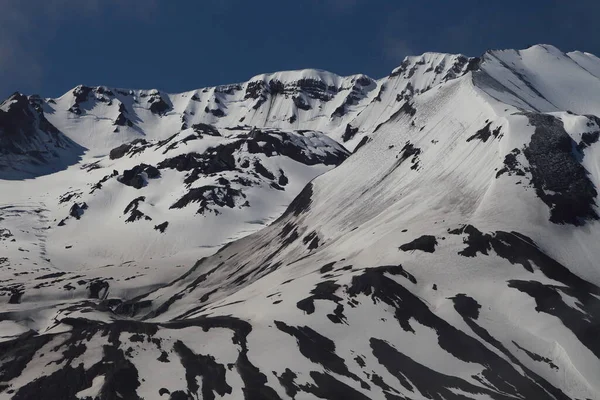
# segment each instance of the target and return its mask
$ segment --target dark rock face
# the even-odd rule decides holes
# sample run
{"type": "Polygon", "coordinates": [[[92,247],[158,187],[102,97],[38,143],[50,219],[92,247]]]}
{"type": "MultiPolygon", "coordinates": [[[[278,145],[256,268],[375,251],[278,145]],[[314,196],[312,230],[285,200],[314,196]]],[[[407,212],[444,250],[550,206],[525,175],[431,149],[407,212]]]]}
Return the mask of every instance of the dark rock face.
{"type": "Polygon", "coordinates": [[[166,159],[158,164],[158,169],[171,168],[180,171],[189,171],[194,170],[196,174],[212,174],[227,171],[235,170],[236,166],[233,154],[236,149],[236,145],[235,144],[222,145],[212,148],[201,154],[195,153],[189,153],[166,159]]]}
{"type": "Polygon", "coordinates": [[[403,74],[407,71],[408,67],[410,64],[410,60],[406,58],[405,58],[399,67],[394,70],[389,76],[390,78],[399,76],[403,74]]]}
{"type": "Polygon", "coordinates": [[[370,141],[373,140],[367,136],[364,136],[360,141],[356,147],[355,148],[353,152],[353,153],[357,153],[356,152],[370,141]]]}
{"type": "Polygon", "coordinates": [[[361,76],[356,79],[349,93],[344,100],[344,102],[333,111],[332,118],[336,117],[340,117],[344,116],[347,112],[350,106],[355,105],[359,103],[361,99],[365,98],[370,91],[374,89],[376,82],[365,76],[361,76]]]}
{"type": "Polygon", "coordinates": [[[134,154],[138,151],[143,151],[144,148],[150,144],[144,139],[136,139],[131,142],[123,144],[111,150],[108,157],[112,160],[121,158],[128,154],[134,154]]]}
{"type": "Polygon", "coordinates": [[[577,145],[577,149],[580,151],[590,146],[598,141],[600,137],[600,131],[596,131],[592,132],[586,132],[582,134],[582,137],[581,142],[577,145]]]}
{"type": "Polygon", "coordinates": [[[74,99],[74,103],[69,109],[70,112],[77,115],[81,115],[83,112],[81,109],[81,104],[88,100],[89,96],[92,92],[93,88],[81,85],[73,90],[74,99]]]}
{"type": "Polygon", "coordinates": [[[406,161],[410,159],[411,163],[411,169],[415,170],[419,168],[419,157],[418,157],[421,153],[421,149],[415,146],[408,140],[403,147],[398,155],[396,156],[397,160],[395,165],[392,170],[394,170],[401,165],[406,161]]]}
{"type": "MultiPolygon", "coordinates": [[[[582,135],[580,143],[577,145],[577,149],[581,152],[586,148],[590,146],[595,143],[597,143],[600,137],[600,130],[593,130],[595,131],[585,132],[582,135]]],[[[600,118],[593,115],[587,115],[588,120],[587,127],[595,127],[596,129],[600,129],[600,118]]]]}
{"type": "Polygon", "coordinates": [[[305,78],[298,81],[295,86],[293,90],[299,90],[301,91],[311,98],[323,101],[329,101],[335,94],[339,92],[339,88],[325,84],[323,81],[312,79],[305,78]]]}
{"type": "Polygon", "coordinates": [[[105,280],[96,280],[91,282],[89,286],[89,297],[93,299],[100,299],[108,295],[109,283],[105,280]]]}
{"type": "Polygon", "coordinates": [[[528,146],[524,150],[524,154],[529,162],[532,176],[531,181],[539,198],[550,208],[550,221],[560,224],[584,225],[587,220],[595,220],[600,219],[595,209],[596,204],[597,190],[589,178],[587,172],[579,161],[575,143],[564,129],[562,122],[553,115],[531,114],[526,114],[531,124],[535,127],[535,131],[528,146]]]}
{"type": "Polygon", "coordinates": [[[416,114],[417,111],[413,104],[406,102],[398,111],[398,112],[393,115],[392,118],[396,117],[398,115],[402,114],[406,114],[412,117],[416,114]]]}
{"type": "Polygon", "coordinates": [[[398,119],[404,115],[408,115],[410,117],[414,117],[417,111],[415,107],[409,101],[405,101],[405,103],[384,122],[380,123],[375,129],[374,132],[376,132],[384,125],[389,122],[394,121],[398,119]]]}
{"type": "Polygon", "coordinates": [[[201,134],[205,134],[211,136],[218,136],[216,137],[222,136],[218,130],[218,129],[211,125],[202,123],[198,123],[200,124],[196,124],[192,125],[192,128],[196,133],[201,134]]]}
{"type": "Polygon", "coordinates": [[[357,104],[361,97],[361,96],[356,93],[351,92],[345,99],[343,103],[335,109],[331,116],[333,118],[340,118],[346,115],[349,106],[357,104]]]}
{"type": "Polygon", "coordinates": [[[110,179],[115,177],[119,175],[117,170],[113,170],[112,174],[106,175],[99,181],[95,184],[92,187],[90,194],[93,194],[96,190],[100,190],[103,186],[104,183],[110,179]]]}
{"type": "Polygon", "coordinates": [[[306,111],[311,109],[312,108],[302,97],[298,96],[294,96],[292,99],[294,104],[295,104],[298,109],[304,110],[306,111]]]}
{"type": "Polygon", "coordinates": [[[258,99],[266,88],[266,84],[262,81],[255,81],[253,82],[249,82],[247,86],[245,95],[245,99],[251,98],[254,99],[258,99]]]}
{"type": "MultiPolygon", "coordinates": [[[[235,198],[245,198],[245,194],[238,190],[230,187],[214,186],[209,185],[191,189],[180,199],[169,208],[176,209],[187,207],[191,203],[200,203],[197,213],[202,214],[213,209],[215,207],[213,206],[235,208],[235,198]]],[[[217,213],[219,211],[213,210],[217,213]]]]}
{"type": "Polygon", "coordinates": [[[212,114],[214,116],[219,118],[224,116],[226,115],[224,111],[220,108],[217,108],[211,109],[207,106],[206,108],[205,106],[204,112],[212,114]]]}
{"type": "MultiPolygon", "coordinates": [[[[349,155],[347,151],[330,149],[325,155],[303,151],[295,142],[293,138],[288,133],[281,131],[260,130],[255,128],[250,134],[246,142],[249,152],[253,154],[262,153],[268,156],[282,155],[304,164],[309,165],[323,164],[326,165],[340,165],[349,155]]],[[[300,130],[298,134],[304,134],[300,130]]]]}
{"type": "Polygon", "coordinates": [[[277,80],[270,80],[269,82],[259,81],[249,82],[246,90],[245,99],[257,99],[257,101],[253,107],[256,110],[260,108],[267,100],[271,96],[275,96],[279,94],[283,94],[285,89],[283,83],[277,80]]]}
{"type": "Polygon", "coordinates": [[[352,127],[350,124],[347,124],[346,127],[344,134],[342,136],[342,140],[345,142],[353,138],[358,131],[360,129],[352,127]]]}
{"type": "Polygon", "coordinates": [[[516,148],[506,155],[504,161],[504,167],[497,172],[496,179],[505,174],[527,177],[530,173],[529,180],[539,198],[550,208],[550,221],[557,224],[570,224],[578,226],[584,225],[586,221],[599,219],[596,209],[597,189],[589,178],[588,173],[580,162],[583,157],[582,151],[596,141],[600,135],[594,132],[584,133],[580,143],[576,144],[564,129],[562,122],[557,118],[551,115],[528,113],[526,115],[535,129],[530,142],[522,151],[516,148]],[[530,166],[525,168],[517,159],[522,153],[527,160],[530,166]]]}
{"type": "Polygon", "coordinates": [[[231,85],[226,85],[218,86],[214,88],[215,93],[219,93],[228,95],[232,95],[236,92],[241,91],[243,87],[239,84],[233,84],[231,85]]]}
{"type": "Polygon", "coordinates": [[[168,226],[169,223],[170,222],[166,221],[162,223],[154,226],[154,229],[160,231],[160,233],[164,233],[166,230],[168,226]]]}
{"type": "Polygon", "coordinates": [[[80,85],[73,90],[73,94],[75,99],[75,104],[79,104],[87,100],[89,96],[89,95],[93,90],[93,88],[82,85],[80,85]]]}
{"type": "Polygon", "coordinates": [[[15,179],[10,175],[10,171],[18,171],[36,167],[45,173],[55,172],[68,164],[77,162],[84,149],[73,142],[64,135],[46,119],[41,104],[41,99],[34,97],[29,98],[19,93],[15,93],[0,105],[9,105],[4,110],[0,110],[0,179],[15,179]]]}
{"type": "MultiPolygon", "coordinates": [[[[315,300],[328,300],[339,304],[343,299],[334,293],[341,287],[333,281],[323,281],[316,285],[311,291],[311,296],[308,297],[297,302],[297,307],[308,314],[311,314],[315,312],[315,300]]],[[[328,269],[327,266],[322,267],[320,271],[322,273],[328,269]]]]}
{"type": "Polygon", "coordinates": [[[479,139],[483,142],[487,142],[491,135],[492,136],[497,139],[500,133],[501,129],[502,128],[498,127],[492,131],[490,128],[491,124],[491,122],[490,122],[485,126],[479,130],[472,136],[467,139],[467,143],[475,139],[479,139]]]}
{"type": "Polygon", "coordinates": [[[505,156],[504,163],[504,167],[497,172],[496,177],[497,178],[504,174],[521,176],[525,176],[529,169],[524,167],[518,162],[517,158],[521,153],[520,149],[514,148],[510,153],[505,156]]]}
{"type": "Polygon", "coordinates": [[[164,114],[172,108],[171,106],[159,92],[155,92],[148,97],[149,108],[152,113],[160,115],[164,114]]]}
{"type": "Polygon", "coordinates": [[[401,245],[400,248],[403,251],[408,251],[419,250],[425,252],[432,253],[435,251],[435,247],[438,243],[435,236],[428,235],[424,235],[412,241],[412,242],[401,245]]]}
{"type": "MultiPolygon", "coordinates": [[[[247,129],[242,129],[242,133],[230,137],[221,144],[208,148],[201,153],[190,152],[167,158],[158,163],[156,167],[142,163],[129,170],[125,170],[117,179],[120,183],[139,189],[147,185],[150,179],[160,178],[162,169],[173,169],[187,173],[183,181],[189,191],[170,207],[174,209],[186,207],[191,203],[200,203],[198,214],[205,214],[206,210],[219,214],[219,208],[249,207],[249,203],[245,198],[244,188],[253,186],[266,184],[276,190],[284,191],[290,180],[282,169],[270,170],[262,160],[264,156],[269,157],[284,156],[307,165],[323,164],[328,165],[337,165],[347,158],[349,154],[344,148],[327,144],[315,151],[312,137],[317,134],[310,131],[290,132],[273,129],[268,130],[254,129],[246,133],[247,129]],[[211,177],[214,183],[191,189],[191,185],[202,177],[211,177]],[[233,179],[230,175],[225,172],[233,172],[233,179]],[[233,185],[242,185],[240,189],[233,185]]],[[[157,150],[164,147],[163,155],[181,144],[201,139],[202,135],[221,136],[217,128],[206,124],[197,124],[193,126],[194,132],[180,140],[183,135],[179,133],[159,142],[150,143],[143,140],[137,140],[120,146],[112,150],[110,156],[115,159],[134,155],[147,149],[157,150]]],[[[130,204],[126,213],[128,217],[126,222],[134,222],[142,219],[151,220],[151,218],[140,211],[137,205],[130,204]]],[[[92,189],[100,189],[103,183],[112,177],[108,175],[92,189]]],[[[312,250],[320,243],[317,237],[308,245],[312,250]]],[[[161,226],[157,225],[156,229],[161,231],[161,226]]]]}
{"type": "Polygon", "coordinates": [[[321,80],[304,78],[294,82],[288,82],[284,83],[278,80],[273,79],[268,82],[262,81],[257,81],[249,82],[246,89],[245,99],[255,99],[258,101],[254,104],[253,109],[257,110],[271,97],[280,95],[291,96],[293,102],[299,110],[308,110],[312,107],[303,99],[298,95],[302,94],[312,99],[316,99],[322,101],[329,101],[339,92],[339,88],[328,85],[321,80]]]}
{"type": "Polygon", "coordinates": [[[456,309],[463,317],[474,320],[477,320],[479,316],[479,311],[481,307],[476,300],[464,294],[458,294],[452,298],[456,309]]]}
{"type": "Polygon", "coordinates": [[[86,203],[85,202],[83,203],[74,203],[71,208],[69,212],[69,215],[78,220],[79,220],[84,213],[84,212],[88,207],[86,203]]]}
{"type": "Polygon", "coordinates": [[[259,160],[255,160],[253,165],[256,172],[267,179],[272,180],[276,179],[275,178],[274,174],[270,172],[267,168],[262,165],[259,160]]]}
{"type": "Polygon", "coordinates": [[[279,172],[278,184],[283,187],[284,187],[288,184],[289,180],[282,169],[280,169],[279,172]]]}
{"type": "Polygon", "coordinates": [[[160,177],[160,171],[155,167],[143,163],[136,166],[129,170],[125,170],[122,175],[117,178],[117,180],[125,185],[140,189],[147,184],[147,179],[154,179],[160,177]]]}
{"type": "Polygon", "coordinates": [[[130,215],[125,222],[134,222],[143,218],[148,221],[153,219],[146,215],[138,209],[140,204],[146,200],[145,196],[140,196],[130,202],[126,207],[123,213],[125,215],[130,214],[130,215]]]}
{"type": "MultiPolygon", "coordinates": [[[[13,290],[8,302],[10,304],[20,304],[22,295],[24,294],[24,292],[20,290],[13,290]]],[[[1,393],[1,389],[0,391],[1,393]]]]}
{"type": "Polygon", "coordinates": [[[292,202],[284,214],[284,216],[290,214],[297,216],[305,212],[310,209],[310,205],[312,201],[312,185],[310,182],[292,202]]]}
{"type": "Polygon", "coordinates": [[[307,246],[309,250],[313,250],[319,247],[319,238],[317,234],[318,233],[314,231],[309,234],[303,238],[303,243],[307,246]]]}
{"type": "Polygon", "coordinates": [[[15,146],[22,143],[26,143],[27,138],[36,134],[38,129],[49,135],[49,139],[59,140],[57,136],[59,132],[54,126],[47,121],[42,112],[35,107],[26,96],[19,93],[15,93],[1,104],[11,103],[6,111],[0,110],[0,131],[2,134],[0,137],[2,146],[0,148],[4,153],[11,148],[8,146],[15,146]]]}
{"type": "Polygon", "coordinates": [[[480,57],[473,57],[471,58],[470,58],[466,68],[465,73],[473,71],[478,71],[480,68],[482,60],[480,57]]]}
{"type": "Polygon", "coordinates": [[[127,115],[127,110],[124,104],[120,102],[119,109],[119,113],[114,123],[114,125],[121,126],[126,126],[133,127],[133,122],[129,119],[127,118],[126,113],[127,115]]]}
{"type": "Polygon", "coordinates": [[[541,356],[522,347],[517,343],[513,341],[513,344],[522,351],[526,353],[531,359],[538,362],[542,362],[548,364],[552,369],[559,370],[559,367],[554,364],[551,359],[541,356]]]}

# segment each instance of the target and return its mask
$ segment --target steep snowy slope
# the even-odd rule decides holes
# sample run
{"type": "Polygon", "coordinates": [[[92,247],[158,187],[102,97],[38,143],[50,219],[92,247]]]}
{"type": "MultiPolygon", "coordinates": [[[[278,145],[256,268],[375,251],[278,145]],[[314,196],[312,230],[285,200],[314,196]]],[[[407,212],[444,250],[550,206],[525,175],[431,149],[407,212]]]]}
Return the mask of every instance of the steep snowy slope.
{"type": "Polygon", "coordinates": [[[16,93],[0,104],[0,179],[18,179],[29,178],[33,176],[55,172],[79,160],[84,149],[64,136],[46,118],[42,109],[43,105],[42,100],[34,96],[28,98],[20,93],[16,93]]]}
{"type": "Polygon", "coordinates": [[[193,264],[197,259],[214,253],[225,244],[259,229],[281,214],[292,200],[311,179],[341,163],[349,155],[344,148],[324,135],[311,131],[217,129],[209,125],[195,125],[166,139],[158,141],[136,140],[113,149],[108,156],[90,160],[60,173],[22,182],[1,181],[2,198],[1,227],[6,236],[2,243],[4,269],[0,273],[6,285],[0,291],[4,295],[18,294],[20,301],[42,296],[43,289],[36,280],[44,276],[63,276],[47,295],[52,299],[56,285],[60,287],[61,296],[71,297],[80,292],[86,295],[92,279],[110,280],[111,295],[125,296],[129,293],[147,290],[179,275],[178,267],[193,264]],[[24,282],[14,278],[14,273],[27,278],[24,282]],[[63,281],[67,279],[78,281],[77,286],[63,281]]]}
{"type": "MultiPolygon", "coordinates": [[[[599,82],[600,60],[584,53],[565,54],[550,46],[536,46],[522,51],[490,51],[478,59],[429,54],[409,59],[389,77],[377,83],[376,95],[357,102],[363,107],[332,131],[323,118],[308,129],[339,133],[349,124],[360,133],[360,146],[343,164],[308,183],[278,220],[256,233],[227,245],[215,255],[201,259],[175,280],[151,291],[113,293],[105,279],[92,282],[88,294],[76,289],[69,299],[57,287],[74,278],[61,275],[42,277],[5,308],[0,325],[6,340],[0,347],[0,398],[198,398],[295,399],[322,398],[365,399],[600,399],[600,348],[597,341],[600,323],[600,274],[596,265],[600,229],[598,209],[600,112],[594,89],[599,82]],[[439,64],[450,70],[435,72],[439,64]]],[[[189,157],[176,176],[170,161],[160,166],[161,152],[172,159],[184,153],[185,130],[166,143],[150,142],[121,147],[99,163],[102,169],[132,169],[141,162],[157,169],[170,194],[169,181],[194,177],[193,168],[206,168],[206,158],[189,157]]],[[[280,143],[285,136],[325,165],[330,153],[343,159],[344,150],[316,133],[279,131],[266,133],[239,127],[218,141],[233,151],[236,168],[255,142],[280,143]]],[[[128,211],[153,217],[166,211],[159,202],[143,199],[128,211]]],[[[153,185],[154,170],[144,167],[125,180],[149,190],[153,185]]],[[[89,204],[126,178],[121,174],[109,179],[99,193],[85,194],[89,204]]],[[[259,162],[275,175],[278,165],[269,161],[263,144],[259,162]]],[[[70,217],[65,228],[84,222],[91,204],[78,221],[70,217]]],[[[330,75],[321,75],[327,87],[340,86],[330,75]]],[[[209,210],[212,203],[202,201],[194,207],[209,210]]],[[[270,93],[265,101],[286,103],[270,93]]],[[[211,178],[234,180],[227,172],[211,178]]],[[[262,185],[275,181],[262,175],[262,185]]],[[[175,191],[179,200],[187,194],[175,191]]],[[[13,275],[13,283],[25,280],[13,275]]]]}

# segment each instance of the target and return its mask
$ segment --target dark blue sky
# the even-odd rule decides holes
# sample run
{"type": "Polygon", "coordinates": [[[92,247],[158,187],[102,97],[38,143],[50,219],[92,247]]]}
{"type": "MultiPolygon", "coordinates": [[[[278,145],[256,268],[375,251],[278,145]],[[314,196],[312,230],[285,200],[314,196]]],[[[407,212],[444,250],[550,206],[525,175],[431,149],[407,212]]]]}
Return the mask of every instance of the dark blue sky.
{"type": "Polygon", "coordinates": [[[342,74],[364,73],[376,78],[386,75],[407,55],[435,51],[478,55],[490,48],[523,48],[536,43],[551,43],[565,51],[576,49],[600,54],[600,0],[451,0],[255,0],[0,0],[0,98],[16,90],[51,97],[58,96],[78,84],[133,88],[156,88],[175,92],[213,85],[243,81],[259,73],[286,69],[319,68],[342,74]]]}

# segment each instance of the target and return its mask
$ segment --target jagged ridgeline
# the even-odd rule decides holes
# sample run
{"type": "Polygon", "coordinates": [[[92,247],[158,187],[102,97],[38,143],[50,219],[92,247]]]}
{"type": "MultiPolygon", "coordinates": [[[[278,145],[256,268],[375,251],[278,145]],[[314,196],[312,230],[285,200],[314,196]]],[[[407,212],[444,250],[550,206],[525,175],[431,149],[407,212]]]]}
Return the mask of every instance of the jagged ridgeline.
{"type": "Polygon", "coordinates": [[[599,215],[600,58],[540,44],[524,50],[494,50],[477,57],[432,53],[408,58],[388,76],[376,80],[363,75],[344,77],[316,69],[258,75],[247,82],[179,93],[80,86],[54,100],[15,93],[0,106],[0,398],[13,399],[477,399],[600,399],[600,328],[599,215]]]}

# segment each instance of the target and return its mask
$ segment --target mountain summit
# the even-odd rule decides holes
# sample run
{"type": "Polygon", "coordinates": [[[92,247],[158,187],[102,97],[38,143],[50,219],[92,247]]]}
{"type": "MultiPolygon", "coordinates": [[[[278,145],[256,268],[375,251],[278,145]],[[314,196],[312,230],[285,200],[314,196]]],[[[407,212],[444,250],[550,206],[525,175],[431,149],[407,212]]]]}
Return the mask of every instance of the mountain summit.
{"type": "Polygon", "coordinates": [[[259,75],[243,83],[172,94],[158,91],[79,86],[56,100],[16,94],[0,105],[0,301],[4,302],[0,323],[0,398],[27,399],[314,399],[600,399],[600,269],[598,188],[600,184],[600,58],[581,52],[566,53],[546,44],[522,50],[492,50],[479,57],[430,53],[408,58],[388,76],[378,80],[362,75],[343,77],[316,69],[259,75]]]}

